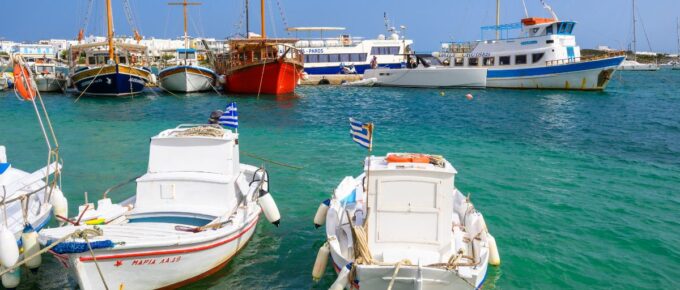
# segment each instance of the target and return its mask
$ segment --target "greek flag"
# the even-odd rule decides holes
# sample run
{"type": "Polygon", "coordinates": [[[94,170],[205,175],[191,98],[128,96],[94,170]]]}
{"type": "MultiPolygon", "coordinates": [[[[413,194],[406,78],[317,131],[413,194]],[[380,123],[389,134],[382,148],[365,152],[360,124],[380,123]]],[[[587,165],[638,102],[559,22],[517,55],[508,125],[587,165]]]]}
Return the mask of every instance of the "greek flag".
{"type": "Polygon", "coordinates": [[[350,126],[350,134],[354,142],[355,142],[361,146],[370,150],[372,149],[372,143],[373,123],[363,123],[352,118],[349,118],[350,126]]]}
{"type": "Polygon", "coordinates": [[[231,102],[226,108],[224,112],[220,118],[219,119],[219,124],[223,126],[232,128],[237,129],[238,127],[238,114],[237,107],[235,103],[236,102],[231,102]]]}

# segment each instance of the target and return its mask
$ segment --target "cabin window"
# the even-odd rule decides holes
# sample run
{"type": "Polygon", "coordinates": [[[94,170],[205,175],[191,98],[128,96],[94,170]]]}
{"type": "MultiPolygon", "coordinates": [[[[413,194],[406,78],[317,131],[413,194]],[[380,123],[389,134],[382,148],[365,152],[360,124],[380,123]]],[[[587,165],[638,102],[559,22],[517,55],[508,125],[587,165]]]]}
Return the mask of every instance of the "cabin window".
{"type": "Polygon", "coordinates": [[[119,56],[119,63],[126,64],[127,64],[127,58],[124,56],[119,56]]]}
{"type": "Polygon", "coordinates": [[[510,61],[511,57],[509,56],[500,56],[499,59],[499,65],[510,65],[510,61]]]}
{"type": "Polygon", "coordinates": [[[367,55],[366,53],[353,53],[355,54],[350,54],[350,61],[357,62],[362,62],[366,61],[367,55]]]}
{"type": "Polygon", "coordinates": [[[329,54],[329,62],[340,62],[340,55],[338,54],[329,54]]]}
{"type": "Polygon", "coordinates": [[[464,64],[464,58],[460,57],[456,57],[454,60],[454,66],[463,66],[464,64]]]}
{"type": "Polygon", "coordinates": [[[96,58],[94,56],[90,56],[89,58],[88,56],[88,63],[92,65],[95,64],[96,64],[96,58]]]}
{"type": "Polygon", "coordinates": [[[495,58],[493,57],[485,57],[483,60],[483,65],[486,66],[494,66],[495,64],[495,58]]]}
{"type": "Polygon", "coordinates": [[[324,62],[329,62],[329,55],[327,54],[323,54],[319,55],[319,62],[326,63],[324,62]]]}
{"type": "Polygon", "coordinates": [[[548,35],[553,34],[553,25],[549,25],[551,26],[547,26],[546,29],[546,34],[548,35]]]}
{"type": "Polygon", "coordinates": [[[546,40],[546,44],[553,44],[554,42],[554,40],[550,39],[551,40],[546,40]]]}
{"type": "Polygon", "coordinates": [[[532,54],[532,63],[536,63],[540,61],[543,58],[544,54],[545,53],[536,53],[532,54]]]}
{"type": "Polygon", "coordinates": [[[308,55],[309,59],[309,63],[315,63],[319,62],[319,55],[317,54],[311,54],[313,55],[308,55]]]}
{"type": "Polygon", "coordinates": [[[397,46],[393,46],[389,47],[372,47],[371,52],[372,55],[394,55],[399,54],[399,47],[397,46]]]}
{"type": "Polygon", "coordinates": [[[515,63],[516,65],[525,64],[527,63],[527,56],[525,55],[516,55],[515,58],[515,63]]]}
{"type": "Polygon", "coordinates": [[[479,59],[477,58],[469,58],[468,61],[468,65],[471,66],[478,66],[479,64],[479,59]]]}
{"type": "Polygon", "coordinates": [[[567,23],[567,28],[565,29],[565,33],[567,34],[571,34],[574,26],[574,23],[567,23]]]}
{"type": "Polygon", "coordinates": [[[37,66],[36,68],[36,72],[38,73],[42,73],[44,72],[49,73],[53,73],[54,71],[54,67],[50,66],[37,66]]]}
{"type": "Polygon", "coordinates": [[[348,54],[341,54],[340,56],[341,62],[349,62],[350,60],[350,55],[348,54]]]}

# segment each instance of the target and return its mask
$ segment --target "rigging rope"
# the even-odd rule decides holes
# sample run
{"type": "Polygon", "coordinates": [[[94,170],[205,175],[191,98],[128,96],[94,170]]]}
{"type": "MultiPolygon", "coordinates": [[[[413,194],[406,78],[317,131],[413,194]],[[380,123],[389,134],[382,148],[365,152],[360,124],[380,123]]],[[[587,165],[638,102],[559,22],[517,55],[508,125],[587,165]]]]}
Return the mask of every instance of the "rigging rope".
{"type": "MultiPolygon", "coordinates": [[[[283,25],[284,23],[284,28],[288,28],[289,27],[287,22],[283,8],[281,4],[280,5],[280,0],[277,0],[276,2],[279,12],[280,15],[282,19],[283,25]]],[[[291,36],[291,32],[290,31],[286,31],[287,35],[291,36]]]]}

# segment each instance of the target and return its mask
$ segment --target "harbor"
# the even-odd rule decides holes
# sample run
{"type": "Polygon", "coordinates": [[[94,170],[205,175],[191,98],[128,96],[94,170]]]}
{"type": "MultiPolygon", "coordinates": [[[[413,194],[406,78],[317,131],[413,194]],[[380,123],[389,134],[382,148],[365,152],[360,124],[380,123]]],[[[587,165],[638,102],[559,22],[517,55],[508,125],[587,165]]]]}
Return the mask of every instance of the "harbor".
{"type": "MultiPolygon", "coordinates": [[[[594,48],[587,18],[553,1],[488,1],[482,27],[469,26],[479,37],[469,37],[455,28],[434,32],[441,41],[427,43],[412,19],[380,12],[363,30],[346,20],[315,24],[283,13],[298,4],[264,0],[225,5],[238,10],[236,34],[222,39],[203,32],[195,22],[212,23],[206,16],[214,3],[182,1],[138,4],[135,0],[91,0],[80,4],[106,36],[87,36],[87,25],[66,42],[2,43],[0,86],[0,274],[3,289],[456,289],[672,289],[680,287],[677,214],[680,183],[680,73],[675,68],[680,48],[680,18],[672,18],[666,32],[674,38],[666,53],[646,53],[653,45],[614,49],[601,45],[594,48]],[[148,23],[134,15],[148,7],[168,10],[168,25],[178,37],[172,40],[141,35],[148,23]],[[130,29],[131,38],[118,33],[130,29]]],[[[652,20],[640,3],[626,1],[633,27],[652,20]]]]}

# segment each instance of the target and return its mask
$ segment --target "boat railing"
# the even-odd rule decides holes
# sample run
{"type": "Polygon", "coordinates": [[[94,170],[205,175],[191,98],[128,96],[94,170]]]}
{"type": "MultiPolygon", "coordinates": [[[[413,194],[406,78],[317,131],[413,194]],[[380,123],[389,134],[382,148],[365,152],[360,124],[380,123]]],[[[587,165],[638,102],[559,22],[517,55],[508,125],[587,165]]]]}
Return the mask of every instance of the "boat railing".
{"type": "Polygon", "coordinates": [[[351,47],[359,45],[363,42],[364,38],[353,37],[351,38],[315,38],[301,39],[296,42],[296,47],[301,48],[311,48],[334,47],[351,47]]]}
{"type": "Polygon", "coordinates": [[[564,59],[552,60],[546,61],[546,66],[553,66],[569,64],[583,62],[599,60],[604,59],[621,56],[625,56],[625,52],[621,51],[617,51],[615,52],[610,52],[603,54],[594,56],[584,57],[576,57],[564,59]]]}

